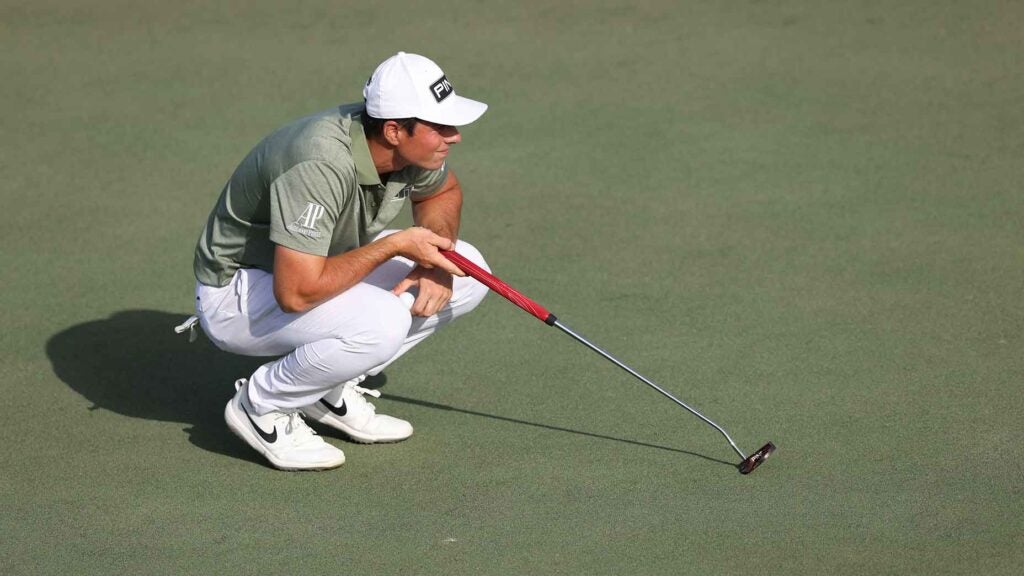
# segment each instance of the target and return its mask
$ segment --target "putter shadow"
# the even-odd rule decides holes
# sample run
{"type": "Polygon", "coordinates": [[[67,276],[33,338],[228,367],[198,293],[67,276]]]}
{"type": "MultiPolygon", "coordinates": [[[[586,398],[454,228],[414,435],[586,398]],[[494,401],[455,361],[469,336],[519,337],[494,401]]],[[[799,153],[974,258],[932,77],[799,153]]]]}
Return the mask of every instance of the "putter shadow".
{"type": "Polygon", "coordinates": [[[455,407],[448,405],[396,395],[388,394],[385,398],[399,402],[434,409],[447,411],[491,419],[527,426],[617,442],[683,454],[736,468],[736,463],[722,460],[697,453],[672,447],[648,443],[588,432],[513,418],[455,407]]]}
{"type": "Polygon", "coordinates": [[[223,419],[224,406],[234,393],[233,383],[237,378],[246,377],[268,359],[237,356],[220,351],[203,337],[190,344],[185,335],[175,334],[173,328],[188,315],[148,310],[128,310],[115,313],[109,317],[71,326],[50,337],[46,344],[46,353],[57,377],[92,403],[90,410],[103,409],[133,418],[182,423],[191,443],[208,451],[263,464],[262,459],[229,432],[223,419]]]}

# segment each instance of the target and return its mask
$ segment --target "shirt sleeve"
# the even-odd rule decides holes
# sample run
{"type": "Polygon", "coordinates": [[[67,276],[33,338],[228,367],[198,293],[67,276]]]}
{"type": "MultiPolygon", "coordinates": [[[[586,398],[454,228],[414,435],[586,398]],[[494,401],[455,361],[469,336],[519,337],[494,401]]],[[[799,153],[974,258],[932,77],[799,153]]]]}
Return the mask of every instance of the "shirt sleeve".
{"type": "Polygon", "coordinates": [[[411,183],[413,187],[409,198],[414,201],[418,201],[426,198],[438,192],[447,179],[448,173],[447,161],[437,170],[418,170],[414,175],[411,183]]]}
{"type": "Polygon", "coordinates": [[[356,185],[354,171],[350,174],[345,174],[337,167],[322,161],[308,161],[296,165],[277,178],[270,187],[270,240],[276,244],[305,253],[327,257],[335,225],[347,200],[352,197],[356,185]]]}

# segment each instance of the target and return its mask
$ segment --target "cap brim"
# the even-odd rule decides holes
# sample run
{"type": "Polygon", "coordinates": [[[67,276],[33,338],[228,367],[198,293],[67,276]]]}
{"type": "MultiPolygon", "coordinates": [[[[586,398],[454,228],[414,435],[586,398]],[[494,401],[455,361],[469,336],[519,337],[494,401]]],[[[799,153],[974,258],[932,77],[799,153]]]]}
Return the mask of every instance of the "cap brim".
{"type": "Polygon", "coordinates": [[[441,103],[441,105],[432,107],[428,114],[417,116],[423,120],[439,124],[451,126],[463,126],[471,123],[478,119],[488,108],[487,104],[452,94],[441,103]]]}

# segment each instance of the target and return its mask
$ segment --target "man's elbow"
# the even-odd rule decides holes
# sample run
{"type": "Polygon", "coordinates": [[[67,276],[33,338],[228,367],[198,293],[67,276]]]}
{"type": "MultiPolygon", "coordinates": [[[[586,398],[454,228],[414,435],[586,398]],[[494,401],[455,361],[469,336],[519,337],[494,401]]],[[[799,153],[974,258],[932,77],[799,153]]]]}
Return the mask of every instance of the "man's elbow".
{"type": "Polygon", "coordinates": [[[281,310],[287,313],[303,313],[313,308],[315,304],[294,291],[290,291],[275,289],[274,292],[275,299],[281,310]]]}
{"type": "Polygon", "coordinates": [[[314,307],[310,304],[299,301],[284,301],[278,300],[278,305],[284,312],[294,314],[303,313],[314,307]]]}

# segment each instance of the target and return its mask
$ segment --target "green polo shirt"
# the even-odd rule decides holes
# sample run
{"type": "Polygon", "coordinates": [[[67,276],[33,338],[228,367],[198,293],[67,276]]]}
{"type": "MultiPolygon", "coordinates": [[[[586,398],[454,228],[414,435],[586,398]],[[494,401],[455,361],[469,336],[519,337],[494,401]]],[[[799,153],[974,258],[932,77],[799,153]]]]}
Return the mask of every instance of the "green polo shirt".
{"type": "Polygon", "coordinates": [[[434,171],[409,166],[390,175],[386,184],[382,183],[371,159],[360,119],[364,110],[362,103],[341,106],[302,118],[279,129],[265,138],[245,157],[224,187],[197,243],[193,271],[199,282],[212,286],[226,286],[238,268],[256,268],[272,272],[275,244],[305,253],[326,256],[342,253],[367,244],[399,214],[407,198],[424,198],[436,192],[447,178],[447,165],[434,171]]]}

